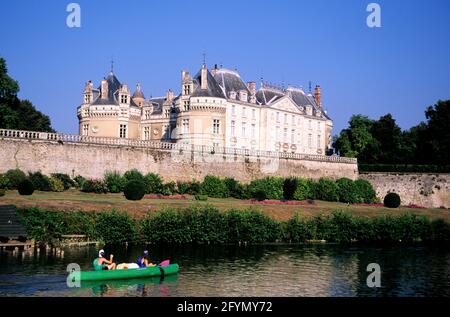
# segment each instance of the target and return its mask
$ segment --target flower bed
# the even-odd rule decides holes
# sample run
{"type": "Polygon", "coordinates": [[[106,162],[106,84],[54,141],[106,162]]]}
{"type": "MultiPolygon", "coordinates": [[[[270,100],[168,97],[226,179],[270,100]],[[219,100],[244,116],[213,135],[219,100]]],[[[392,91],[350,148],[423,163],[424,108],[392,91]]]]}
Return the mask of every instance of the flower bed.
{"type": "Polygon", "coordinates": [[[143,197],[146,199],[165,199],[182,200],[188,200],[189,198],[184,195],[175,195],[165,196],[161,194],[150,194],[152,195],[147,195],[143,197]]]}
{"type": "Polygon", "coordinates": [[[408,208],[421,209],[426,209],[426,207],[414,204],[411,204],[404,207],[408,208]]]}
{"type": "Polygon", "coordinates": [[[295,201],[281,200],[267,200],[259,201],[255,199],[251,199],[250,202],[253,204],[257,204],[276,205],[315,205],[316,203],[312,200],[295,201]]]}

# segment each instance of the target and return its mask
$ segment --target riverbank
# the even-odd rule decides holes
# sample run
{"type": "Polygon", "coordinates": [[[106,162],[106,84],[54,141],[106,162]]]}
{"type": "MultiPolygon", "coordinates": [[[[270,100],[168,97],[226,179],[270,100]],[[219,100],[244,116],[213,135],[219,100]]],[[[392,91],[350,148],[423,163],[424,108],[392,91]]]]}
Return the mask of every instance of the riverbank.
{"type": "Polygon", "coordinates": [[[297,214],[304,218],[309,219],[320,213],[330,215],[332,211],[338,209],[350,213],[355,216],[372,218],[377,216],[388,215],[398,216],[408,213],[420,216],[425,216],[431,220],[442,219],[450,224],[450,213],[449,209],[429,208],[415,208],[403,207],[391,209],[380,206],[349,205],[344,203],[320,201],[315,200],[313,204],[296,205],[282,204],[277,205],[271,204],[262,204],[248,200],[243,200],[231,198],[210,198],[206,201],[195,201],[194,197],[187,195],[188,199],[184,200],[178,199],[161,199],[147,198],[137,201],[127,201],[121,192],[116,194],[110,193],[104,194],[86,193],[73,189],[62,192],[50,192],[36,191],[30,196],[21,196],[14,190],[7,191],[4,197],[0,197],[0,204],[12,204],[20,208],[40,207],[44,210],[65,211],[79,211],[96,212],[113,209],[126,212],[134,218],[145,218],[148,212],[154,213],[163,208],[168,207],[176,209],[185,208],[196,205],[210,205],[222,211],[232,208],[237,209],[255,208],[259,210],[265,215],[277,221],[287,221],[297,214]]]}

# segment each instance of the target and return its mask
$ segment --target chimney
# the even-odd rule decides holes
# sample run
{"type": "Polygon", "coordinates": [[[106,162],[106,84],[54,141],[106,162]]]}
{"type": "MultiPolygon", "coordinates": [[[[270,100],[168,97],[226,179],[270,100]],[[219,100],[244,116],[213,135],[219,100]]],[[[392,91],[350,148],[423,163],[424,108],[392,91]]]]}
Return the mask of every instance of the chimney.
{"type": "Polygon", "coordinates": [[[101,86],[101,98],[103,99],[107,99],[108,97],[108,82],[104,79],[103,81],[102,79],[101,86]]]}
{"type": "Polygon", "coordinates": [[[320,107],[321,105],[321,89],[319,85],[316,85],[315,89],[314,98],[316,102],[320,107]]]}
{"type": "Polygon", "coordinates": [[[254,82],[247,82],[247,86],[249,90],[251,95],[255,95],[256,93],[256,83],[254,82]]]}
{"type": "Polygon", "coordinates": [[[166,94],[166,101],[172,101],[173,99],[173,93],[171,89],[169,89],[166,94]]]}
{"type": "Polygon", "coordinates": [[[203,90],[208,88],[207,77],[207,69],[205,64],[202,65],[201,74],[201,89],[203,90]]]}
{"type": "Polygon", "coordinates": [[[211,72],[214,77],[218,71],[218,67],[216,63],[214,66],[214,67],[211,72]]]}

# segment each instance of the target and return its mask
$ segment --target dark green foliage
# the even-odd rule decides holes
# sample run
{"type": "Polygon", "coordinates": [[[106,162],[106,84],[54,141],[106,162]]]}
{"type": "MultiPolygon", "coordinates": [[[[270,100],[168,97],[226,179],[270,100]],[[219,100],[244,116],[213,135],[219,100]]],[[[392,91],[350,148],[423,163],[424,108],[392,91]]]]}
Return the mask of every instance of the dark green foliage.
{"type": "Polygon", "coordinates": [[[54,173],[50,176],[53,177],[62,181],[64,188],[64,190],[67,190],[71,188],[71,187],[75,187],[75,182],[71,179],[69,175],[61,173],[54,173]]]}
{"type": "Polygon", "coordinates": [[[189,186],[190,183],[188,182],[182,182],[178,181],[177,184],[177,189],[180,194],[185,195],[183,194],[188,194],[189,186]]]}
{"type": "Polygon", "coordinates": [[[347,178],[341,178],[336,181],[336,183],[338,192],[337,195],[339,197],[339,201],[341,202],[348,203],[355,203],[362,202],[362,199],[360,195],[359,196],[358,188],[352,180],[347,178]]]}
{"type": "Polygon", "coordinates": [[[400,196],[396,193],[389,193],[385,196],[384,201],[384,206],[390,208],[398,208],[400,205],[401,201],[400,196]]]}
{"type": "Polygon", "coordinates": [[[290,200],[294,199],[294,195],[296,190],[297,190],[298,184],[299,183],[297,178],[293,177],[289,178],[286,178],[283,183],[283,193],[284,199],[289,200],[290,200]]]}
{"type": "Polygon", "coordinates": [[[81,191],[91,193],[107,193],[108,191],[108,189],[106,185],[103,181],[99,180],[85,180],[83,183],[81,190],[81,191]]]}
{"type": "Polygon", "coordinates": [[[10,188],[10,185],[9,180],[5,175],[1,174],[0,175],[0,189],[6,189],[10,188]]]}
{"type": "Polygon", "coordinates": [[[265,192],[267,199],[283,199],[283,182],[284,182],[283,178],[275,177],[265,177],[265,178],[254,180],[250,182],[249,186],[249,190],[253,198],[258,198],[255,196],[257,192],[265,192]]]}
{"type": "Polygon", "coordinates": [[[315,199],[327,201],[337,201],[339,200],[338,193],[338,187],[334,181],[330,179],[326,178],[320,178],[318,182],[315,185],[314,193],[315,199]]]}
{"type": "Polygon", "coordinates": [[[430,240],[434,241],[445,242],[450,242],[450,224],[446,222],[442,219],[436,219],[431,222],[431,236],[430,240]]]}
{"type": "Polygon", "coordinates": [[[0,188],[0,197],[3,197],[5,195],[6,191],[4,188],[0,188]]]}
{"type": "Polygon", "coordinates": [[[172,181],[164,184],[163,185],[161,193],[164,195],[168,196],[172,195],[176,193],[176,183],[172,181]]]}
{"type": "Polygon", "coordinates": [[[172,209],[168,209],[154,214],[149,214],[142,224],[142,228],[141,230],[144,237],[148,242],[157,243],[188,243],[190,239],[188,232],[188,228],[186,228],[183,217],[179,216],[181,215],[172,209]]]}
{"type": "Polygon", "coordinates": [[[201,193],[208,196],[208,197],[219,198],[225,198],[229,196],[229,194],[224,182],[219,178],[215,176],[207,175],[204,179],[201,186],[201,193]]]}
{"type": "Polygon", "coordinates": [[[104,181],[110,193],[118,193],[123,191],[126,182],[125,179],[120,173],[116,171],[111,171],[113,172],[106,172],[104,177],[104,181]]]}
{"type": "Polygon", "coordinates": [[[44,243],[55,244],[62,235],[66,233],[66,227],[63,220],[65,215],[61,212],[43,211],[37,208],[28,208],[30,209],[19,210],[19,214],[21,217],[21,221],[30,237],[38,242],[44,243]]]}
{"type": "Polygon", "coordinates": [[[253,194],[253,196],[256,200],[261,201],[263,201],[267,199],[267,195],[265,191],[261,189],[257,189],[253,194]]]}
{"type": "Polygon", "coordinates": [[[75,186],[78,188],[82,188],[83,185],[86,180],[83,176],[79,175],[78,175],[74,178],[75,186]]]}
{"type": "Polygon", "coordinates": [[[200,201],[206,201],[208,200],[208,196],[206,195],[195,195],[195,200],[200,201]]]}
{"type": "Polygon", "coordinates": [[[127,242],[133,242],[136,237],[136,222],[127,214],[114,211],[110,212],[103,212],[97,215],[96,220],[95,229],[98,235],[105,243],[110,244],[119,244],[127,242]]]}
{"type": "Polygon", "coordinates": [[[17,189],[20,183],[23,182],[26,178],[26,176],[24,172],[19,169],[11,169],[6,172],[5,175],[8,180],[9,185],[9,189],[17,189]]]}
{"type": "Polygon", "coordinates": [[[371,203],[375,202],[376,198],[376,193],[372,185],[369,181],[361,179],[357,179],[359,180],[354,181],[354,184],[361,202],[367,203],[371,203]]]}
{"type": "Polygon", "coordinates": [[[239,199],[243,196],[242,195],[243,188],[239,182],[233,178],[225,178],[224,181],[223,181],[227,189],[227,191],[231,197],[239,199]]]}
{"type": "Polygon", "coordinates": [[[36,190],[45,191],[52,191],[52,184],[50,180],[51,179],[39,171],[34,173],[29,173],[29,175],[28,179],[32,182],[34,187],[36,190]]]}
{"type": "Polygon", "coordinates": [[[300,201],[308,199],[314,199],[314,195],[313,195],[311,190],[310,185],[311,182],[304,179],[298,179],[297,188],[294,194],[293,198],[296,200],[300,200],[300,201]]]}
{"type": "Polygon", "coordinates": [[[145,184],[143,181],[137,180],[132,180],[127,182],[124,188],[124,194],[127,200],[141,200],[145,194],[145,184]]]}
{"type": "Polygon", "coordinates": [[[201,192],[201,183],[193,180],[194,181],[188,182],[178,182],[177,185],[178,192],[181,194],[197,195],[198,194],[201,192]]]}
{"type": "Polygon", "coordinates": [[[19,184],[17,188],[20,195],[32,195],[34,191],[34,187],[31,181],[27,179],[26,179],[19,183],[19,184]]]}
{"type": "Polygon", "coordinates": [[[51,186],[51,190],[55,192],[63,192],[65,190],[63,181],[61,179],[53,177],[51,177],[50,180],[51,186]]]}
{"type": "Polygon", "coordinates": [[[307,221],[302,218],[301,220],[297,213],[293,218],[287,221],[283,225],[283,240],[288,242],[301,243],[305,242],[308,240],[313,240],[316,236],[316,230],[315,223],[311,221],[307,221]]]}
{"type": "Polygon", "coordinates": [[[133,169],[124,173],[124,175],[125,183],[132,180],[145,181],[144,177],[141,172],[140,173],[137,169],[133,169]]]}
{"type": "MultiPolygon", "coordinates": [[[[145,189],[147,194],[154,194],[163,193],[164,187],[162,178],[157,174],[153,173],[148,173],[144,178],[145,186],[146,184],[146,189],[145,189]]],[[[139,175],[134,177],[139,178],[139,175]]]]}

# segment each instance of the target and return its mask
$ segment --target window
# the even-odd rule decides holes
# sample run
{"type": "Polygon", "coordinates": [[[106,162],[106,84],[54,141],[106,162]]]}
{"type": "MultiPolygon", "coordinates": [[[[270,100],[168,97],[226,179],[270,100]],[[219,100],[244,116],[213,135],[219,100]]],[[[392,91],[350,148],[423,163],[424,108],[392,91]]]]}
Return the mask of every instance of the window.
{"type": "Polygon", "coordinates": [[[284,114],[284,123],[287,124],[288,122],[288,115],[286,114],[284,114]]]}
{"type": "Polygon", "coordinates": [[[163,138],[167,140],[170,139],[171,132],[170,125],[164,125],[163,128],[163,134],[164,132],[163,138]]]}
{"type": "Polygon", "coordinates": [[[246,117],[246,107],[243,107],[242,110],[242,116],[245,117],[246,117]]]}
{"type": "Polygon", "coordinates": [[[190,105],[189,106],[189,101],[184,101],[184,111],[189,111],[190,105]]]}
{"type": "Polygon", "coordinates": [[[253,124],[251,126],[251,136],[254,140],[256,133],[256,126],[257,125],[253,124]]]}
{"type": "Polygon", "coordinates": [[[242,137],[245,137],[246,135],[246,122],[243,122],[242,125],[242,137]]]}
{"type": "Polygon", "coordinates": [[[321,135],[318,135],[317,138],[317,148],[320,149],[321,147],[321,135]]]}
{"type": "Polygon", "coordinates": [[[183,119],[182,123],[183,129],[183,133],[189,133],[189,119],[183,119]]]}
{"type": "Polygon", "coordinates": [[[276,121],[279,122],[279,112],[276,112],[276,121]]]}
{"type": "Polygon", "coordinates": [[[120,124],[119,131],[119,137],[122,138],[126,138],[127,136],[127,126],[124,124],[120,124]]]}
{"type": "Polygon", "coordinates": [[[292,125],[295,125],[295,117],[296,116],[292,115],[292,123],[291,121],[292,125]]]}
{"type": "Polygon", "coordinates": [[[312,134],[308,134],[308,147],[311,148],[312,148],[312,134]]]}
{"type": "Polygon", "coordinates": [[[121,95],[121,103],[127,103],[127,102],[128,98],[127,100],[127,95],[121,95]]]}
{"type": "Polygon", "coordinates": [[[276,134],[275,138],[276,136],[276,141],[278,141],[280,137],[280,130],[279,132],[280,129],[277,125],[276,130],[276,134]]]}
{"type": "Polygon", "coordinates": [[[220,126],[220,121],[218,119],[214,119],[213,122],[213,133],[215,134],[219,134],[220,126]]]}
{"type": "Polygon", "coordinates": [[[188,85],[184,85],[184,93],[185,95],[189,95],[190,93],[190,86],[188,85]]]}
{"type": "Polygon", "coordinates": [[[83,135],[87,136],[88,134],[89,128],[89,124],[84,124],[82,128],[82,135],[83,135]]]}
{"type": "Polygon", "coordinates": [[[235,120],[231,121],[231,136],[234,136],[235,134],[235,121],[233,121],[235,120]]]}
{"type": "Polygon", "coordinates": [[[231,110],[232,115],[235,115],[236,111],[236,106],[234,105],[232,105],[232,112],[231,110]]]}
{"type": "Polygon", "coordinates": [[[169,117],[170,113],[170,109],[165,109],[165,116],[166,118],[169,117]]]}
{"type": "Polygon", "coordinates": [[[252,109],[252,119],[256,119],[256,109],[252,109]]]}
{"type": "Polygon", "coordinates": [[[321,124],[319,120],[317,123],[317,128],[319,132],[321,129],[321,124]]]}
{"type": "Polygon", "coordinates": [[[295,131],[293,128],[291,131],[291,144],[295,144],[295,131]]]}
{"type": "Polygon", "coordinates": [[[148,119],[146,120],[150,119],[151,113],[151,111],[149,110],[145,110],[145,119],[148,119]]]}
{"type": "Polygon", "coordinates": [[[308,120],[308,128],[311,129],[312,129],[312,121],[310,120],[308,120]]]}
{"type": "Polygon", "coordinates": [[[144,140],[150,140],[150,127],[146,126],[145,128],[144,126],[144,140]]]}
{"type": "Polygon", "coordinates": [[[91,95],[87,94],[85,96],[85,103],[90,103],[90,96],[91,95]]]}
{"type": "Polygon", "coordinates": [[[287,128],[284,128],[283,135],[283,142],[287,142],[287,128]]]}

